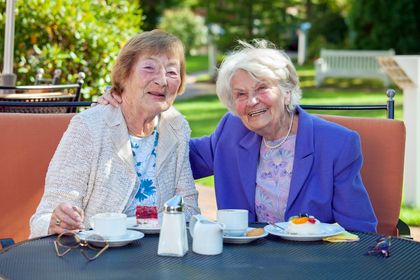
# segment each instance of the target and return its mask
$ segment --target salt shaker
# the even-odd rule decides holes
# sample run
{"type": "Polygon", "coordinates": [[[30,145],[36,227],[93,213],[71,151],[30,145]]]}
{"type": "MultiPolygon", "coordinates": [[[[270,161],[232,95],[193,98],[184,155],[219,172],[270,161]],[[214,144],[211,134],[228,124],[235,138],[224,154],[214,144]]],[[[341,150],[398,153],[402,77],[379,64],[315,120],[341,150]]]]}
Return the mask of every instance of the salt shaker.
{"type": "Polygon", "coordinates": [[[188,249],[188,244],[186,226],[185,215],[183,211],[184,202],[182,196],[176,195],[164,204],[164,211],[162,220],[162,224],[160,232],[159,242],[158,249],[158,255],[167,256],[183,257],[187,253],[188,249]]]}

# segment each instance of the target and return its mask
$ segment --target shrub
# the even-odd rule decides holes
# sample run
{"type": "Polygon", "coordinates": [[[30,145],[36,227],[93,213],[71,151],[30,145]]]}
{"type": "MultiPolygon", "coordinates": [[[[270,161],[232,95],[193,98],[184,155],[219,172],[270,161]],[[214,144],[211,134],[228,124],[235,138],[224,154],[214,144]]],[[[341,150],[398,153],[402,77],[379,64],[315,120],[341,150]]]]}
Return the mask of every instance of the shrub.
{"type": "MultiPolygon", "coordinates": [[[[108,1],[64,0],[48,1],[34,0],[16,1],[15,32],[15,48],[14,52],[15,70],[17,77],[17,84],[33,84],[37,68],[44,68],[46,73],[51,73],[57,68],[61,69],[63,73],[61,82],[72,83],[76,81],[78,72],[82,71],[86,73],[85,86],[83,91],[85,99],[91,99],[93,95],[100,93],[104,86],[110,83],[110,71],[116,56],[123,43],[130,37],[140,31],[141,11],[135,1],[124,1],[120,0],[108,1]]],[[[4,32],[4,17],[0,16],[0,28],[4,32]]],[[[1,0],[0,7],[5,11],[5,0],[1,0]]],[[[0,51],[3,52],[3,44],[0,44],[0,51]]]]}
{"type": "Polygon", "coordinates": [[[186,54],[190,55],[193,52],[203,45],[206,41],[206,28],[203,19],[199,16],[195,15],[192,11],[187,8],[181,8],[183,9],[166,10],[161,21],[158,27],[178,37],[183,43],[185,47],[186,54]]]}

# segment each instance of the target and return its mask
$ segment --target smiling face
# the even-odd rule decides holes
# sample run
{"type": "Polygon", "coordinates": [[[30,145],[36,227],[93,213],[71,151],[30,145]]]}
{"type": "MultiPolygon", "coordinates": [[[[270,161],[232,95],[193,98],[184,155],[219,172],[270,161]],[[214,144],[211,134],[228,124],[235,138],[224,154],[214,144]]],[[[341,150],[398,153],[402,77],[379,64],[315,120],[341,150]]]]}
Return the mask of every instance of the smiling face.
{"type": "Polygon", "coordinates": [[[272,82],[258,79],[245,70],[239,69],[233,75],[230,82],[235,109],[237,114],[247,128],[262,136],[268,140],[273,140],[278,139],[278,135],[288,128],[285,121],[290,116],[285,109],[285,104],[289,104],[290,100],[289,94],[285,95],[280,92],[279,86],[275,86],[272,82]]]}
{"type": "Polygon", "coordinates": [[[132,68],[129,78],[124,81],[124,89],[122,93],[123,102],[132,108],[140,109],[149,113],[152,115],[156,115],[170,108],[174,101],[180,87],[181,82],[180,67],[180,60],[174,57],[170,57],[166,55],[145,55],[139,57],[132,68]]]}

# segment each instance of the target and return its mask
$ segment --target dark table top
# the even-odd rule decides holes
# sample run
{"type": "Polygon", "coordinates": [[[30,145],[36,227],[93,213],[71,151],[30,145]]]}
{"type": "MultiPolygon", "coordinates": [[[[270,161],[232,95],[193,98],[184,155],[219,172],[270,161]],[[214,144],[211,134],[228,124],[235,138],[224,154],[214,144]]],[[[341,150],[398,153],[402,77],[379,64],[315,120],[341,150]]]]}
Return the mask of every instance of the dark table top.
{"type": "Polygon", "coordinates": [[[330,243],[321,241],[305,242],[287,241],[271,235],[248,244],[224,244],[223,253],[216,256],[204,256],[192,252],[191,240],[189,235],[189,252],[182,258],[157,256],[159,235],[149,235],[124,247],[110,248],[96,260],[89,262],[80,253],[80,249],[74,249],[62,258],[56,256],[53,243],[57,236],[52,236],[24,242],[0,251],[0,279],[78,279],[420,279],[420,243],[397,238],[391,238],[390,257],[386,258],[376,255],[365,255],[369,246],[375,245],[379,235],[358,233],[361,241],[348,243],[330,243]]]}

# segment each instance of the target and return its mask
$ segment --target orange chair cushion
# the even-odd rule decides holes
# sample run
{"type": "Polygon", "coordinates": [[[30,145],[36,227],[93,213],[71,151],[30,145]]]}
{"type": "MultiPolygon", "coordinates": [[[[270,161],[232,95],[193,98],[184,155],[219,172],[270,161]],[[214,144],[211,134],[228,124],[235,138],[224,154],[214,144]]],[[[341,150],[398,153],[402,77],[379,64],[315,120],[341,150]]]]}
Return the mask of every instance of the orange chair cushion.
{"type": "Polygon", "coordinates": [[[35,211],[43,194],[46,172],[50,161],[62,136],[74,114],[26,114],[0,113],[0,129],[1,133],[0,140],[1,157],[0,168],[0,238],[13,238],[15,242],[26,240],[29,235],[29,220],[31,216],[35,211]]]}
{"type": "Polygon", "coordinates": [[[340,116],[320,115],[321,117],[330,121],[335,122],[358,132],[361,138],[361,142],[364,161],[361,172],[362,178],[368,193],[378,220],[378,233],[386,235],[398,235],[396,226],[399,218],[402,196],[403,177],[404,167],[405,137],[405,126],[402,121],[386,119],[345,117],[340,116]]]}

